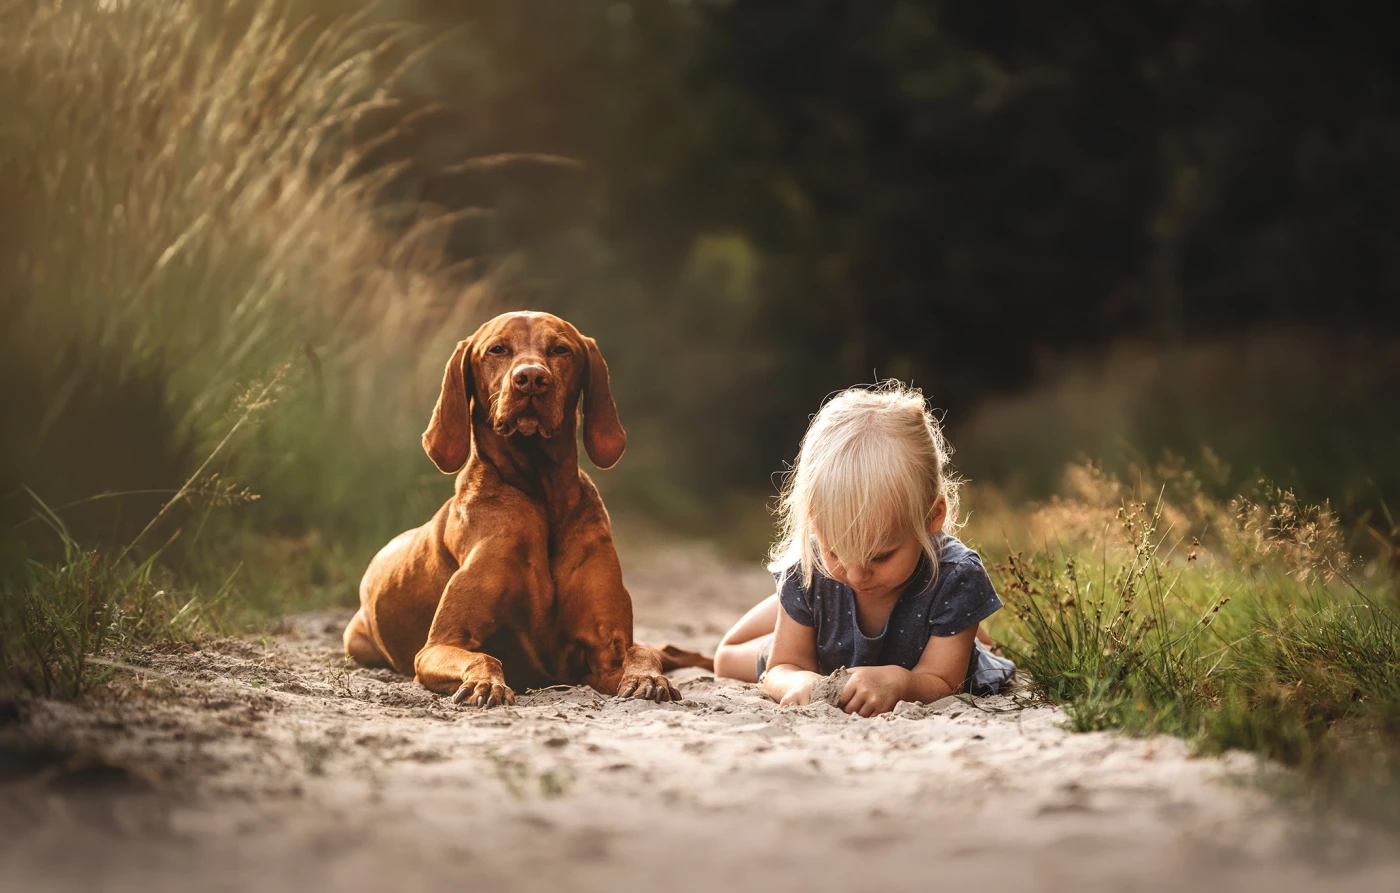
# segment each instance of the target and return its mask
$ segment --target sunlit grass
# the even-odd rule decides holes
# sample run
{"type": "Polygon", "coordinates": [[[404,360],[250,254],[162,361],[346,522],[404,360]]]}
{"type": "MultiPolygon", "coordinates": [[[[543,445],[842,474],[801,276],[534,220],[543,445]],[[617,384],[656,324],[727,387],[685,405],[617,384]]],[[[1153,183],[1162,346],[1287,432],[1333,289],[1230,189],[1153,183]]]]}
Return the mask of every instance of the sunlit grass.
{"type": "Polygon", "coordinates": [[[1347,807],[1391,824],[1400,822],[1400,615],[1395,578],[1382,564],[1366,564],[1348,555],[1341,525],[1326,506],[1301,505],[1290,491],[1266,485],[1228,501],[1207,496],[1196,473],[1175,460],[1141,475],[1132,487],[1090,466],[1075,467],[1067,477],[1066,496],[998,518],[997,524],[1031,543],[1028,531],[1037,531],[1039,544],[1016,551],[994,568],[994,578],[1010,609],[997,630],[1041,695],[1064,706],[1075,730],[1106,730],[1183,735],[1205,752],[1242,748],[1296,768],[1313,803],[1347,807]]]}
{"type": "MultiPolygon", "coordinates": [[[[201,460],[223,436],[248,384],[285,369],[285,383],[247,448],[230,451],[220,469],[264,495],[258,511],[299,521],[338,516],[363,500],[376,518],[404,501],[392,491],[417,483],[395,459],[416,448],[416,431],[450,345],[479,320],[481,290],[456,283],[440,249],[453,220],[399,200],[393,190],[398,169],[372,163],[374,147],[413,123],[388,92],[425,36],[352,18],[291,27],[273,2],[64,4],[27,0],[0,6],[0,281],[6,375],[30,396],[15,401],[0,453],[15,465],[9,473],[57,505],[83,498],[131,465],[148,481],[168,484],[190,469],[160,467],[201,460]],[[123,455],[118,431],[108,450],[77,448],[74,435],[101,438],[111,406],[122,407],[121,423],[151,442],[144,455],[123,455]]],[[[0,492],[10,512],[28,512],[24,497],[0,492]]]]}
{"type": "Polygon", "coordinates": [[[62,545],[61,555],[44,561],[30,561],[0,578],[0,699],[17,695],[71,698],[83,695],[123,664],[122,655],[143,647],[187,647],[209,637],[278,628],[286,613],[345,603],[364,564],[363,557],[314,533],[300,537],[246,534],[227,544],[175,560],[157,550],[141,558],[119,557],[110,550],[86,549],[75,542],[54,516],[41,507],[42,519],[62,545]]]}

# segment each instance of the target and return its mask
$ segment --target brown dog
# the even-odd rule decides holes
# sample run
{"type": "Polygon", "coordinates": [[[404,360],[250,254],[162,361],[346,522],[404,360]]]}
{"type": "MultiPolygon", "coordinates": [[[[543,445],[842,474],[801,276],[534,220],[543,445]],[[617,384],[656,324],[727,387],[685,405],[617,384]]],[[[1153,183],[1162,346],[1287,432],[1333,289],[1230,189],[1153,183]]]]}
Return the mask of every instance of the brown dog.
{"type": "Polygon", "coordinates": [[[397,536],[373,558],[360,585],[361,607],[344,632],[345,653],[367,668],[389,666],[435,691],[482,707],[515,703],[504,667],[517,687],[584,683],[606,694],[670,701],[681,695],[662,673],[662,655],[655,649],[634,643],[632,606],[612,540],[609,518],[590,477],[579,467],[576,435],[578,402],[582,395],[583,440],[589,457],[599,469],[615,465],[627,443],[610,390],[608,369],[595,342],[565,321],[546,313],[519,312],[499,315],[458,345],[447,364],[441,393],[423,440],[425,451],[443,473],[459,473],[454,494],[426,525],[397,536]]]}

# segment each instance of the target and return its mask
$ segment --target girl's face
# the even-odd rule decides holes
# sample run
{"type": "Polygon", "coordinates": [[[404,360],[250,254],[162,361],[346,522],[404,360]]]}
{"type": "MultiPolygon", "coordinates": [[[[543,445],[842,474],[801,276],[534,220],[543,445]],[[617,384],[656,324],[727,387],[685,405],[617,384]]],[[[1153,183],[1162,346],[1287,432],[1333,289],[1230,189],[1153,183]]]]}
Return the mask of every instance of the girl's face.
{"type": "MultiPolygon", "coordinates": [[[[868,564],[861,566],[847,566],[842,564],[834,553],[828,550],[822,537],[818,533],[817,542],[825,568],[832,578],[851,587],[862,598],[880,599],[897,594],[915,572],[922,552],[920,539],[911,531],[886,543],[868,564]]],[[[928,528],[929,535],[935,535],[942,530],[946,514],[946,504],[940,499],[934,508],[928,528]]]]}

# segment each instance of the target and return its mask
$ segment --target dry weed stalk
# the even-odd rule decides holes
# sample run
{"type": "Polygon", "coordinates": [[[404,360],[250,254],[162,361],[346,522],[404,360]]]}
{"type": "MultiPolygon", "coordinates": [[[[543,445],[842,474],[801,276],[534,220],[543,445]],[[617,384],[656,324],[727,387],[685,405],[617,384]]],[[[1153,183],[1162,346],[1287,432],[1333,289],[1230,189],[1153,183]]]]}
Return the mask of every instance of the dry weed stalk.
{"type": "Polygon", "coordinates": [[[1226,500],[1212,494],[1229,470],[1206,450],[1203,471],[1190,468],[1180,456],[1169,453],[1153,467],[1137,466],[1126,475],[1131,484],[1095,463],[1085,462],[1067,467],[1062,479],[1062,493],[1030,508],[1027,525],[1034,542],[1057,543],[1073,553],[1122,555],[1142,552],[1144,525],[1162,531],[1162,560],[1178,559],[1253,572],[1275,563],[1300,582],[1332,579],[1352,565],[1342,524],[1328,502],[1310,506],[1291,490],[1261,478],[1245,493],[1226,500]]]}
{"type": "Polygon", "coordinates": [[[335,384],[329,395],[371,437],[384,428],[383,410],[417,402],[420,375],[441,361],[432,348],[474,325],[483,293],[451,282],[441,250],[452,219],[385,201],[399,168],[370,168],[370,152],[394,133],[361,134],[367,116],[395,108],[390,90],[413,34],[350,17],[315,30],[310,22],[293,29],[275,2],[235,2],[222,9],[193,0],[92,6],[23,0],[0,9],[0,225],[0,285],[17,295],[6,322],[40,350],[68,344],[118,351],[132,362],[159,362],[167,372],[186,425],[199,428],[221,413],[245,382],[294,354],[314,359],[315,371],[335,384]]]}

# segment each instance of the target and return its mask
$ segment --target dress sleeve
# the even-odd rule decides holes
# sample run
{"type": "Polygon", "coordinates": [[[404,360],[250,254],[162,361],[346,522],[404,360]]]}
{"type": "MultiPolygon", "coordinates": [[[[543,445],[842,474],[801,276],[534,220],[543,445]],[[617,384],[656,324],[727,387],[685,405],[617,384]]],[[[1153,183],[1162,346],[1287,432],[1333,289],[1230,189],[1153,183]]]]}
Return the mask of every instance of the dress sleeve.
{"type": "Polygon", "coordinates": [[[812,627],[816,625],[811,593],[801,587],[801,573],[800,566],[795,566],[775,575],[778,585],[779,600],[783,609],[792,619],[805,626],[812,627]]]}
{"type": "Polygon", "coordinates": [[[939,595],[929,614],[929,634],[933,636],[951,636],[978,624],[1001,608],[1002,604],[980,560],[974,556],[963,561],[940,568],[941,577],[937,584],[939,595]]]}

